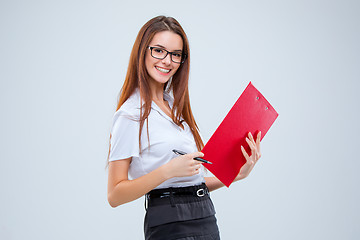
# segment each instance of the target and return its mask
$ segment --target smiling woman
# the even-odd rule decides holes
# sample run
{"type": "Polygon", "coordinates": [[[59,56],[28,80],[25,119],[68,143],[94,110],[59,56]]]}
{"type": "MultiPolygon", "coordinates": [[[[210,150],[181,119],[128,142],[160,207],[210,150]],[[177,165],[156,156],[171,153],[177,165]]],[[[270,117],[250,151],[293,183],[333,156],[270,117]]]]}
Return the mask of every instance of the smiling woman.
{"type": "Polygon", "coordinates": [[[146,69],[151,78],[150,83],[157,84],[165,84],[176,72],[180,66],[181,57],[179,62],[174,62],[174,58],[179,61],[179,55],[181,56],[183,45],[182,37],[177,34],[170,31],[163,31],[154,35],[154,37],[150,43],[145,57],[145,61],[146,69]]]}
{"type": "MultiPolygon", "coordinates": [[[[204,155],[200,152],[204,145],[190,107],[188,87],[190,56],[187,37],[181,26],[174,18],[159,16],[148,21],[141,29],[134,44],[125,81],[121,91],[117,109],[113,117],[113,123],[110,136],[109,156],[108,197],[109,204],[113,207],[132,201],[140,197],[145,196],[146,213],[144,223],[145,240],[176,239],[188,240],[193,239],[220,239],[214,207],[208,192],[224,186],[219,180],[213,177],[204,177],[204,168],[201,162],[193,159],[204,155]],[[172,149],[177,149],[189,153],[181,156],[176,156],[172,149]]],[[[259,157],[260,141],[259,135],[256,142],[249,134],[249,144],[254,154],[250,157],[246,155],[247,162],[243,167],[236,180],[240,180],[248,175],[259,157]]]]}

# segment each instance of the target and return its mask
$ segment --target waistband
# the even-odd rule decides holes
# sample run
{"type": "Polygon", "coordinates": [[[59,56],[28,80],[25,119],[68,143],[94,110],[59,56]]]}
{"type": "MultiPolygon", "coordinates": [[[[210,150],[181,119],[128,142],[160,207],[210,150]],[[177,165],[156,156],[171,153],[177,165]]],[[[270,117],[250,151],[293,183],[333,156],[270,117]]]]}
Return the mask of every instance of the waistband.
{"type": "Polygon", "coordinates": [[[173,187],[161,189],[157,189],[153,190],[148,193],[147,194],[147,198],[151,199],[156,198],[160,198],[174,196],[196,196],[201,197],[206,195],[210,192],[209,191],[205,183],[201,183],[203,184],[193,186],[183,187],[173,187]]]}
{"type": "Polygon", "coordinates": [[[175,206],[175,204],[182,203],[197,201],[205,201],[209,196],[209,190],[204,182],[203,184],[193,186],[183,187],[173,187],[161,189],[155,189],[151,191],[145,195],[145,208],[146,210],[149,206],[169,204],[172,206],[175,206]]]}

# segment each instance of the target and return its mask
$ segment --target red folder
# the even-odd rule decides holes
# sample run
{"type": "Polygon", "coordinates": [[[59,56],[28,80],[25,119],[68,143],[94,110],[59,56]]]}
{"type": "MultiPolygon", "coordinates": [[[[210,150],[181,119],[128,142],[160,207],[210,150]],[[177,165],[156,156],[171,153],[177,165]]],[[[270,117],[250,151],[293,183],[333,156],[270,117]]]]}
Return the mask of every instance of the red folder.
{"type": "Polygon", "coordinates": [[[240,169],[246,162],[246,160],[241,150],[241,145],[244,146],[250,157],[251,151],[249,146],[245,139],[250,131],[256,141],[257,132],[261,131],[261,139],[265,136],[270,127],[278,116],[278,114],[270,104],[256,88],[250,82],[244,91],[211,137],[202,150],[204,154],[203,158],[213,163],[214,164],[205,164],[207,169],[213,173],[223,184],[229,187],[239,173],[240,169]]]}

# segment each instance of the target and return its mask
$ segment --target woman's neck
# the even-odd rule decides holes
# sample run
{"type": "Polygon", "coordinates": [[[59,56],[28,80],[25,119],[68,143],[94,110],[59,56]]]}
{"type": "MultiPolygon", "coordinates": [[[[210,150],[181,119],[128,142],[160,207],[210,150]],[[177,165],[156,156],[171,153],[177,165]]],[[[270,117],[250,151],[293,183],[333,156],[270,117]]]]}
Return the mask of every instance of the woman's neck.
{"type": "Polygon", "coordinates": [[[163,102],[163,94],[164,84],[156,82],[155,83],[153,82],[150,86],[152,98],[155,102],[163,102]]]}

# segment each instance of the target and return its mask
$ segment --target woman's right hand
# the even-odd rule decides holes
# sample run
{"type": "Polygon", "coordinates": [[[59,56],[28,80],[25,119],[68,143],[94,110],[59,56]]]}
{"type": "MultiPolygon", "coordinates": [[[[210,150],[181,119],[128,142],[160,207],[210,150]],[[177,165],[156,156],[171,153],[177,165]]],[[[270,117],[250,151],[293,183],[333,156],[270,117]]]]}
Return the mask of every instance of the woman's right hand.
{"type": "Polygon", "coordinates": [[[205,155],[201,152],[193,152],[195,153],[191,153],[179,156],[171,160],[166,164],[165,165],[167,173],[168,175],[169,173],[169,178],[176,177],[182,177],[191,176],[195,175],[199,173],[202,162],[193,159],[193,158],[198,157],[202,157],[205,155]]]}

